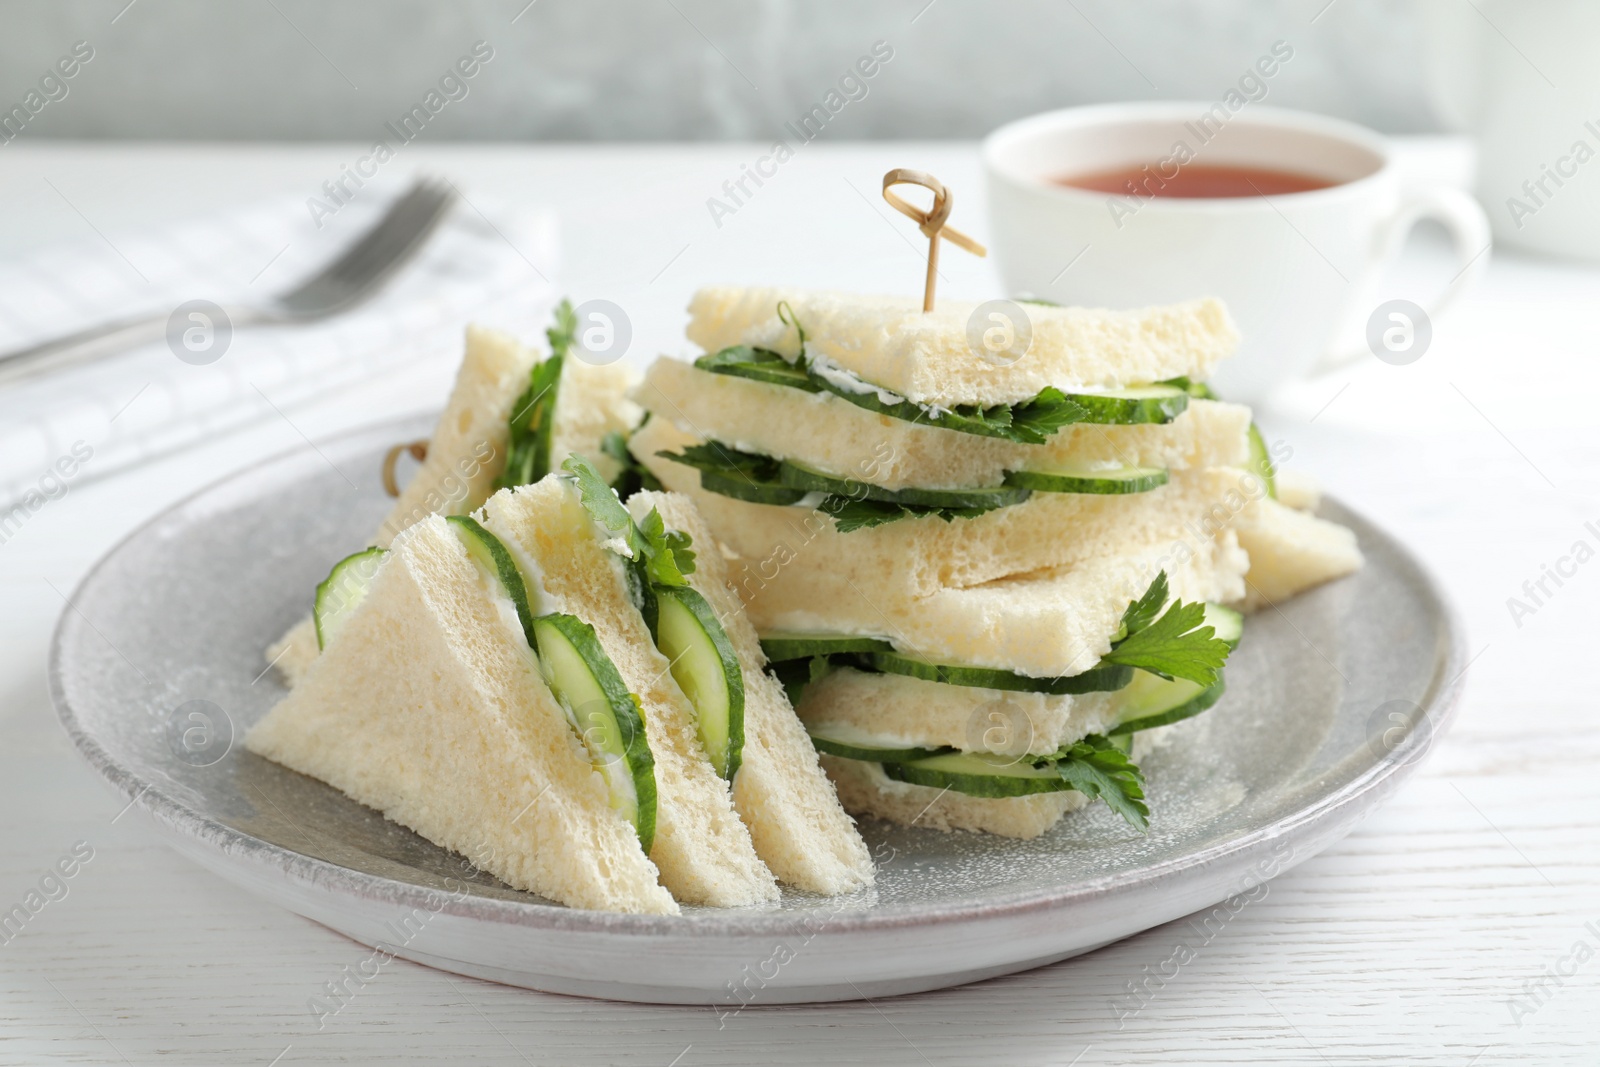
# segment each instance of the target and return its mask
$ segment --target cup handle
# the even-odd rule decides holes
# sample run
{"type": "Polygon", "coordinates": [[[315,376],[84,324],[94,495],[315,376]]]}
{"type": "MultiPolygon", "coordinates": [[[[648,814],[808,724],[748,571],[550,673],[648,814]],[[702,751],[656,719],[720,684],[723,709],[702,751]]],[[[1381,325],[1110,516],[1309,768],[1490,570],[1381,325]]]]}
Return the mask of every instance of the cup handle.
{"type": "MultiPolygon", "coordinates": [[[[1451,235],[1459,271],[1424,310],[1430,319],[1437,317],[1450,307],[1487,267],[1492,240],[1489,219],[1475,198],[1464,190],[1448,186],[1439,186],[1412,193],[1387,224],[1379,241],[1376,259],[1381,265],[1397,256],[1414,225],[1424,219],[1433,219],[1441,223],[1451,235]]],[[[1358,346],[1345,351],[1326,353],[1310,372],[1314,375],[1326,373],[1351,364],[1370,354],[1367,348],[1358,346]]]]}

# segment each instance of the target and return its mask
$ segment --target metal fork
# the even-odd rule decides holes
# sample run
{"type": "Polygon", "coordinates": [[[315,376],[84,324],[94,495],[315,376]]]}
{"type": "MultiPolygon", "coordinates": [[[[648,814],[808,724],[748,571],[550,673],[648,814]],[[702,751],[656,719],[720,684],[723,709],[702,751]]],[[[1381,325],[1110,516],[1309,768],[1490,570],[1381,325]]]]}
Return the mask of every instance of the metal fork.
{"type": "MultiPolygon", "coordinates": [[[[459,194],[447,179],[420,178],[388,208],[383,217],[322,270],[263,303],[224,308],[231,325],[304,323],[320,319],[351,307],[374,294],[405,262],[417,253],[448,212],[459,194]]],[[[33,376],[107,356],[162,337],[168,328],[167,313],[137,315],[96,325],[43,343],[0,354],[0,381],[33,376]]]]}

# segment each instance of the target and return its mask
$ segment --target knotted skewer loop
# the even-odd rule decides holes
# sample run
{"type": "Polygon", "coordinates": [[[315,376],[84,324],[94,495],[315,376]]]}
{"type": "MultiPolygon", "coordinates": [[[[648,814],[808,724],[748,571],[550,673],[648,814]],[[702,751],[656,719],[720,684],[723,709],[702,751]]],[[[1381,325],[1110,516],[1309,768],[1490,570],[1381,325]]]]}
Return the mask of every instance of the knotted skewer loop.
{"type": "Polygon", "coordinates": [[[917,223],[920,230],[929,240],[929,246],[923,308],[926,313],[934,309],[940,239],[945,238],[965,250],[980,257],[986,257],[986,247],[946,224],[953,207],[953,196],[939,180],[925,172],[904,168],[897,168],[885,173],[883,180],[883,196],[890,205],[917,223]],[[901,184],[917,185],[927,189],[933,194],[933,206],[927,210],[916,207],[892,191],[892,187],[901,184]]]}
{"type": "Polygon", "coordinates": [[[401,493],[395,479],[395,469],[399,456],[404,452],[408,452],[415,461],[422,462],[428,455],[429,441],[424,439],[393,446],[387,452],[383,462],[381,474],[383,487],[388,495],[397,498],[401,493]]]}

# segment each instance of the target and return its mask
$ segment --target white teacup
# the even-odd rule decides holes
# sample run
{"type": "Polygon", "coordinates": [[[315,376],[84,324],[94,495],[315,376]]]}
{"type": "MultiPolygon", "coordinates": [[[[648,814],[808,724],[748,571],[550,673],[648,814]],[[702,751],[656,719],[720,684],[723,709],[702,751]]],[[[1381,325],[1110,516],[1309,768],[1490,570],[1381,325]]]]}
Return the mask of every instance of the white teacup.
{"type": "Polygon", "coordinates": [[[1431,318],[1444,309],[1488,263],[1489,225],[1480,206],[1465,192],[1443,186],[1419,192],[1403,191],[1383,137],[1354,124],[1315,115],[1247,104],[1231,114],[1219,103],[1136,103],[1080,107],[1042,114],[1001,127],[983,142],[992,242],[1003,279],[1010,292],[1072,305],[1129,308],[1214,296],[1224,300],[1243,334],[1239,354],[1222,365],[1212,384],[1227,398],[1255,403],[1289,380],[1369,354],[1369,347],[1340,353],[1330,350],[1345,328],[1364,320],[1371,353],[1394,363],[1408,362],[1431,333],[1431,318]],[[1315,191],[1208,199],[1117,196],[1061,185],[1059,178],[1151,165],[1158,177],[1190,163],[1287,171],[1333,183],[1315,191]],[[1374,295],[1380,266],[1398,252],[1412,226],[1421,218],[1438,219],[1452,235],[1461,271],[1426,310],[1402,301],[1379,304],[1374,295]]]}

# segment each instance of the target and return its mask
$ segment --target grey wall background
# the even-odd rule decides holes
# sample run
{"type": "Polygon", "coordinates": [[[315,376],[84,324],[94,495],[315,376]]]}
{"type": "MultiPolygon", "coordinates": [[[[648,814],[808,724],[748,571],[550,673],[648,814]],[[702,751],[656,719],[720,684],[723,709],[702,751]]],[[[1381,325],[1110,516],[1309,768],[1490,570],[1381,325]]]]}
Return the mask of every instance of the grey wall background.
{"type": "Polygon", "coordinates": [[[975,137],[1007,119],[1047,108],[1100,100],[1220,97],[1275,40],[1289,41],[1296,55],[1269,84],[1269,102],[1345,116],[1388,132],[1419,132],[1438,127],[1423,86],[1419,20],[1413,3],[1395,0],[879,0],[460,0],[0,0],[0,111],[12,108],[77,40],[89,41],[96,55],[26,127],[26,138],[367,139],[417,103],[480,38],[495,56],[427,125],[428,140],[765,139],[819,101],[878,39],[893,49],[893,58],[828,126],[828,139],[975,137]]]}

